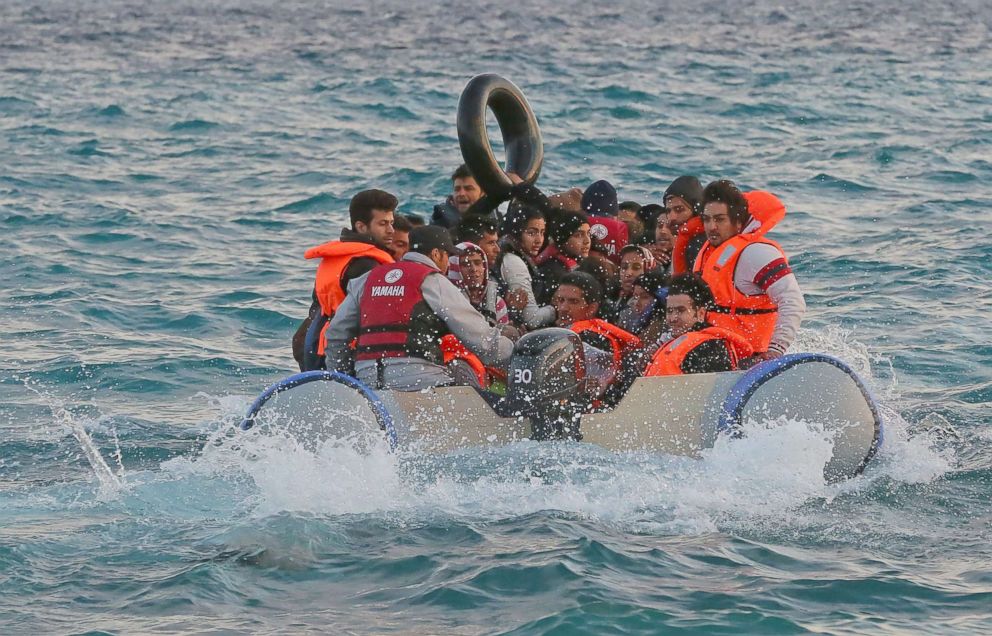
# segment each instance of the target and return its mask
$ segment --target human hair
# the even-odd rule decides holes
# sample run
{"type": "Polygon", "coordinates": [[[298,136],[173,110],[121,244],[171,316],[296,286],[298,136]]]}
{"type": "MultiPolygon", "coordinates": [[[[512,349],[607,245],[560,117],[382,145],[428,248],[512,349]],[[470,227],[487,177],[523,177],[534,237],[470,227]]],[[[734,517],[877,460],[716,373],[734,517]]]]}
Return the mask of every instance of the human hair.
{"type": "Polygon", "coordinates": [[[558,211],[548,216],[547,221],[547,235],[560,250],[571,236],[575,232],[584,224],[588,224],[589,220],[586,214],[579,212],[558,211]]]}
{"type": "Polygon", "coordinates": [[[393,226],[395,231],[406,232],[410,232],[414,226],[406,216],[401,214],[396,214],[394,217],[394,221],[393,226]]]}
{"type": "Polygon", "coordinates": [[[615,298],[619,292],[620,284],[619,267],[605,256],[591,251],[589,256],[581,261],[578,267],[573,271],[579,271],[592,275],[600,284],[603,291],[604,297],[615,298]]]}
{"type": "Polygon", "coordinates": [[[654,270],[655,271],[645,272],[633,280],[633,286],[642,288],[655,298],[650,314],[652,319],[657,316],[664,315],[666,308],[665,300],[669,292],[669,276],[661,272],[654,270]]]}
{"type": "Polygon", "coordinates": [[[637,213],[638,217],[645,223],[645,225],[653,229],[661,216],[665,214],[665,210],[664,206],[655,203],[651,203],[640,207],[637,213]]]}
{"type": "Polygon", "coordinates": [[[691,299],[696,308],[711,308],[715,304],[713,295],[708,285],[698,274],[689,273],[686,273],[675,276],[671,281],[668,291],[668,296],[679,295],[686,295],[691,299]]]}
{"type": "Polygon", "coordinates": [[[423,226],[426,224],[424,219],[421,215],[412,213],[408,213],[403,215],[412,227],[416,227],[423,226]]]}
{"type": "Polygon", "coordinates": [[[584,272],[577,271],[573,271],[563,275],[559,282],[559,287],[566,285],[574,286],[580,290],[584,301],[590,304],[601,304],[603,300],[603,289],[599,282],[591,275],[584,272]]]}
{"type": "Polygon", "coordinates": [[[393,195],[380,189],[372,189],[359,192],[352,198],[349,207],[351,226],[354,231],[357,222],[371,224],[374,210],[394,211],[398,204],[398,199],[393,195]]]}
{"type": "Polygon", "coordinates": [[[624,254],[631,253],[637,254],[645,263],[654,261],[654,257],[650,252],[647,247],[637,244],[627,244],[621,249],[620,254],[621,258],[624,254]]]}
{"type": "Polygon", "coordinates": [[[642,206],[635,201],[630,200],[619,203],[619,209],[625,211],[632,211],[636,213],[640,210],[642,206]]]}
{"type": "Polygon", "coordinates": [[[499,228],[502,235],[509,235],[519,240],[529,221],[536,219],[545,219],[545,213],[539,208],[529,204],[519,202],[515,199],[510,202],[506,213],[499,228]]]}
{"type": "Polygon", "coordinates": [[[727,180],[716,180],[707,185],[703,192],[702,199],[702,207],[711,202],[719,202],[727,205],[730,219],[741,225],[746,224],[748,217],[748,210],[747,201],[742,193],[733,181],[727,180]]]}
{"type": "Polygon", "coordinates": [[[459,179],[474,178],[467,165],[463,163],[452,173],[451,178],[452,181],[459,179]]]}
{"type": "Polygon", "coordinates": [[[474,243],[480,243],[486,234],[499,234],[495,221],[487,215],[475,214],[464,216],[454,231],[456,240],[460,242],[466,241],[474,243]]]}

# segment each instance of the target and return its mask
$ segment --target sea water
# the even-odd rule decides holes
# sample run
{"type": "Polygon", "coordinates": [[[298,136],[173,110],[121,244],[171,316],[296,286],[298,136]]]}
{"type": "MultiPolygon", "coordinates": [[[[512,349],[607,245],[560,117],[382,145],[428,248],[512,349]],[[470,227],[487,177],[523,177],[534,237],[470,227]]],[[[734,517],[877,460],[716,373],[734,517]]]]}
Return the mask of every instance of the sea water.
{"type": "Polygon", "coordinates": [[[391,633],[395,634],[824,633],[987,633],[992,627],[992,283],[992,53],[987,2],[669,2],[473,4],[460,2],[178,2],[9,0],[0,5],[0,530],[0,633],[391,633]],[[521,444],[428,457],[336,442],[307,447],[288,436],[234,428],[255,394],[295,369],[288,341],[308,307],[315,263],[302,259],[304,249],[337,237],[353,193],[375,186],[398,194],[402,211],[426,216],[445,195],[460,159],[454,122],[460,88],[480,72],[499,72],[523,87],[541,123],[547,156],[539,185],[549,192],[609,178],[625,199],[656,203],[674,176],[725,177],[779,194],[790,213],[775,231],[806,293],[809,310],[794,351],[824,351],[852,363],[881,400],[886,444],[863,476],[835,485],[822,480],[830,439],[802,421],[754,423],[743,440],[721,440],[698,460],[641,453],[615,454],[579,444],[521,444]]]}

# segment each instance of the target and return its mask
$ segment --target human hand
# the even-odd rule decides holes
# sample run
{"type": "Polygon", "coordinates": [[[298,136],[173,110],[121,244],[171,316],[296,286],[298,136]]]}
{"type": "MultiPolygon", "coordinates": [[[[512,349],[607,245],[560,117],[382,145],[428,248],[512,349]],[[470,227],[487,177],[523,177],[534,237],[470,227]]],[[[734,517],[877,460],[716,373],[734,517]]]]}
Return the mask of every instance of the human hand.
{"type": "Polygon", "coordinates": [[[781,357],[784,353],[776,349],[772,348],[767,351],[756,353],[748,357],[739,360],[737,366],[738,370],[745,370],[763,362],[775,359],[781,357]]]}
{"type": "Polygon", "coordinates": [[[657,264],[663,267],[667,267],[671,263],[672,257],[672,252],[655,245],[653,243],[649,248],[656,261],[657,264]]]}
{"type": "Polygon", "coordinates": [[[507,176],[510,180],[512,184],[516,185],[522,183],[523,179],[515,172],[506,172],[507,176]]]}
{"type": "Polygon", "coordinates": [[[509,308],[516,311],[522,311],[527,306],[528,298],[527,292],[523,288],[518,288],[511,291],[506,295],[505,300],[509,308]]]}

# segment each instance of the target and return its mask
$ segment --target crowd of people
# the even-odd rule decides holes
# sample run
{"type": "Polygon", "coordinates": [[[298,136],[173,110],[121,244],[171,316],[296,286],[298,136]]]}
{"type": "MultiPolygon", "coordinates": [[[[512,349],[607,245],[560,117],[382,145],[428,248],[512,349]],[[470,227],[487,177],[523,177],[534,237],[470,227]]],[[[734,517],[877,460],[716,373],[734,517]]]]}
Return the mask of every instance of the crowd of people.
{"type": "Polygon", "coordinates": [[[506,384],[505,372],[515,341],[526,332],[547,327],[569,328],[581,338],[598,399],[614,403],[636,377],[738,370],[782,355],[794,340],[806,308],[803,295],[782,248],[766,235],[786,214],[780,199],[765,191],[742,192],[731,180],[715,180],[704,187],[695,176],[680,176],[669,185],[658,203],[621,202],[613,185],[604,180],[550,195],[510,174],[514,187],[502,196],[484,193],[467,168],[461,165],[452,175],[452,194],[433,210],[427,225],[419,215],[397,213],[398,198],[382,190],[360,191],[350,202],[350,227],[341,228],[340,237],[306,251],[307,259],[319,259],[309,315],[294,335],[293,352],[301,370],[328,369],[344,371],[377,388],[416,390],[433,386],[464,384],[497,391],[506,384]]]}

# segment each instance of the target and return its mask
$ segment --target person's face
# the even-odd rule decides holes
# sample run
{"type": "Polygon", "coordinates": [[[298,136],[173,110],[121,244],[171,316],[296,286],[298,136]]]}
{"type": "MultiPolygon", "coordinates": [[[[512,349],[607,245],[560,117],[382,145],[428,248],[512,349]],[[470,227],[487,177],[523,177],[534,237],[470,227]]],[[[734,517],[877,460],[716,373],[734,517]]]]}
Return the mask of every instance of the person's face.
{"type": "Polygon", "coordinates": [[[585,300],[581,289],[572,285],[560,285],[555,292],[552,299],[552,304],[555,308],[557,313],[556,326],[567,328],[576,322],[595,318],[598,308],[598,303],[589,303],[585,300]]]}
{"type": "Polygon", "coordinates": [[[369,235],[373,240],[382,245],[391,248],[394,235],[394,212],[390,210],[373,209],[370,223],[366,224],[360,221],[355,223],[355,229],[358,233],[369,235]]]}
{"type": "Polygon", "coordinates": [[[391,251],[395,260],[400,260],[409,250],[409,232],[405,231],[394,230],[394,233],[392,238],[391,251]]]}
{"type": "Polygon", "coordinates": [[[690,331],[695,324],[704,320],[706,312],[704,308],[697,308],[690,297],[684,294],[676,294],[667,296],[666,307],[666,322],[673,338],[678,337],[690,331]]]}
{"type": "Polygon", "coordinates": [[[710,202],[705,205],[702,215],[703,224],[709,243],[714,247],[718,246],[728,239],[740,233],[742,228],[741,224],[734,221],[730,218],[728,205],[721,202],[710,202]]]}
{"type": "Polygon", "coordinates": [[[621,292],[625,295],[630,295],[633,291],[633,281],[645,271],[643,255],[632,251],[624,253],[621,257],[620,271],[621,292]]]}
{"type": "Polygon", "coordinates": [[[562,251],[574,258],[584,258],[588,256],[591,246],[590,225],[584,222],[568,239],[562,247],[562,251]]]}
{"type": "Polygon", "coordinates": [[[538,255],[544,243],[545,231],[545,220],[541,218],[529,220],[522,233],[521,238],[521,247],[526,254],[533,258],[538,255]]]}
{"type": "Polygon", "coordinates": [[[674,247],[674,236],[670,227],[665,223],[659,223],[655,231],[654,244],[659,250],[671,252],[674,247]]]}
{"type": "Polygon", "coordinates": [[[476,181],[473,177],[465,177],[453,179],[452,196],[453,202],[459,213],[464,214],[472,204],[474,204],[481,197],[482,192],[476,181]]]}
{"type": "Polygon", "coordinates": [[[497,233],[485,233],[478,244],[485,254],[491,266],[495,264],[500,250],[497,233]]]}
{"type": "Polygon", "coordinates": [[[467,288],[476,290],[484,288],[486,277],[486,266],[484,256],[477,252],[471,252],[460,258],[460,269],[463,280],[467,288]]]}
{"type": "Polygon", "coordinates": [[[677,196],[670,196],[665,203],[666,218],[676,232],[692,215],[692,208],[684,198],[677,196]]]}

